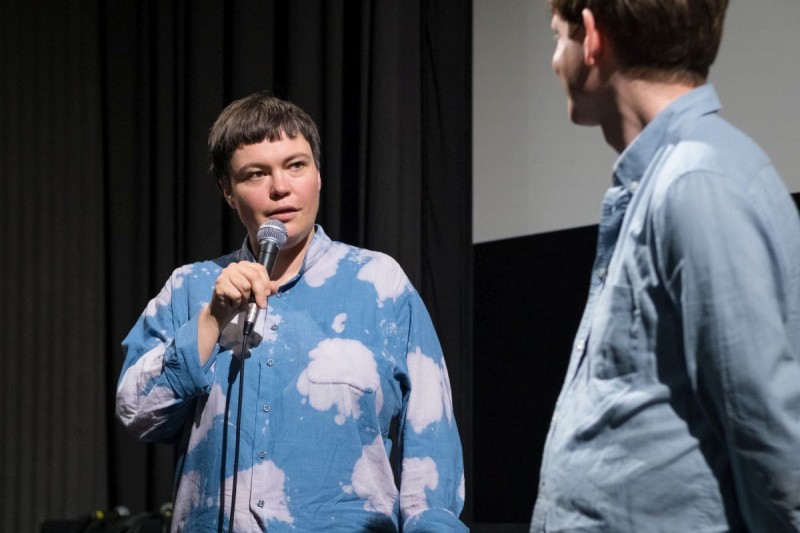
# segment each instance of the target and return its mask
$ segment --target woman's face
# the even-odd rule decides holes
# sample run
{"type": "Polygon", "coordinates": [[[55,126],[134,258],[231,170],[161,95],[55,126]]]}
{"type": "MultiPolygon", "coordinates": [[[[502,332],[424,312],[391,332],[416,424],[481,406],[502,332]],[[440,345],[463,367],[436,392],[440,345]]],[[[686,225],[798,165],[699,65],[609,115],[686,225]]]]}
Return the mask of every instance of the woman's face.
{"type": "Polygon", "coordinates": [[[248,234],[249,241],[254,254],[258,254],[257,230],[267,219],[275,219],[284,223],[287,229],[288,237],[282,249],[289,250],[306,245],[312,234],[318,210],[321,181],[319,170],[315,164],[310,145],[301,133],[290,139],[284,132],[279,140],[273,142],[268,140],[240,147],[233,154],[230,161],[230,179],[225,191],[226,201],[237,213],[248,234]]]}

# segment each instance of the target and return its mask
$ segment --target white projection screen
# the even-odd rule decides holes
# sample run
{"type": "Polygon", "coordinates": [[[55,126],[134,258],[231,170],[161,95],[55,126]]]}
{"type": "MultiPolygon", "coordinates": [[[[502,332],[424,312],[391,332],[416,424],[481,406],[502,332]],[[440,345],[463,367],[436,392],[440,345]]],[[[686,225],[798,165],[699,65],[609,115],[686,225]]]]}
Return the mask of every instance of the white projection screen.
{"type": "MultiPolygon", "coordinates": [[[[474,0],[473,127],[473,242],[478,243],[596,224],[602,195],[610,183],[610,168],[617,155],[605,144],[599,129],[570,125],[565,113],[565,98],[549,63],[554,46],[547,0],[474,0]]],[[[731,0],[720,53],[710,75],[723,103],[721,115],[748,133],[768,152],[791,192],[800,192],[800,0],[731,0]]]]}

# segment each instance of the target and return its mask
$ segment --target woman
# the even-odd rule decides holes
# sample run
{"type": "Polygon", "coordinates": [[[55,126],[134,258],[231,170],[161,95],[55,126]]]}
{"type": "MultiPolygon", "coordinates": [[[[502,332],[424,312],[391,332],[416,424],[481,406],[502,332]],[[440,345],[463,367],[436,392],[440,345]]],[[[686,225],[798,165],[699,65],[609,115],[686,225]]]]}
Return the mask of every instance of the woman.
{"type": "Polygon", "coordinates": [[[127,355],[118,386],[117,415],[138,439],[149,442],[179,442],[172,531],[215,531],[229,528],[232,507],[236,531],[416,531],[467,530],[457,518],[463,508],[464,482],[461,446],[453,414],[449,381],[440,345],[425,306],[398,264],[386,255],[332,241],[315,222],[321,185],[319,136],[313,120],[297,106],[260,92],[230,104],[219,116],[209,134],[211,166],[227,204],[236,211],[248,234],[241,249],[222,257],[177,268],[122,343],[127,355]],[[271,273],[253,258],[259,254],[258,228],[269,219],[282,222],[287,234],[271,273]],[[245,311],[251,300],[261,308],[244,348],[242,330],[245,311]],[[397,445],[399,490],[389,458],[393,445],[397,445]],[[396,424],[396,444],[388,435],[396,424]]]}

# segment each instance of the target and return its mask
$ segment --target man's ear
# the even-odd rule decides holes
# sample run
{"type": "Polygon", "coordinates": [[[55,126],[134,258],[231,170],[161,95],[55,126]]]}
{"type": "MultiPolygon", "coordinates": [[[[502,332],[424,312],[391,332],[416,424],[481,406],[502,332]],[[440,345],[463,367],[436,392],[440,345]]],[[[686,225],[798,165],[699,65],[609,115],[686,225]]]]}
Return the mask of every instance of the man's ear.
{"type": "Polygon", "coordinates": [[[587,66],[595,66],[598,60],[604,52],[605,41],[605,37],[597,27],[594,15],[590,9],[586,8],[582,10],[583,26],[585,31],[583,48],[584,52],[584,61],[587,66]]]}

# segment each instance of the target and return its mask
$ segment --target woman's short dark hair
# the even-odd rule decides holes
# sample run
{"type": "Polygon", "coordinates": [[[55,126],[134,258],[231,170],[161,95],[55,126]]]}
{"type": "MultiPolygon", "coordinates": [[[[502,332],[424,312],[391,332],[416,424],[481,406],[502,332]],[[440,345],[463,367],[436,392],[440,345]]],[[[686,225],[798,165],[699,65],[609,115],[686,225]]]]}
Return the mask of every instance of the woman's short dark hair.
{"type": "Polygon", "coordinates": [[[549,0],[552,11],[569,23],[571,32],[583,27],[582,12],[586,7],[593,13],[597,26],[609,36],[623,73],[634,78],[662,80],[679,79],[701,83],[705,81],[718,52],[728,0],[549,0]]]}
{"type": "Polygon", "coordinates": [[[215,176],[221,191],[229,182],[229,166],[232,155],[239,148],[246,145],[259,143],[265,140],[276,141],[284,134],[293,139],[300,133],[310,145],[315,164],[319,170],[321,153],[319,133],[316,125],[309,115],[298,106],[293,103],[273,96],[267,92],[258,92],[233,102],[224,108],[210,129],[208,143],[211,171],[215,176]]]}

